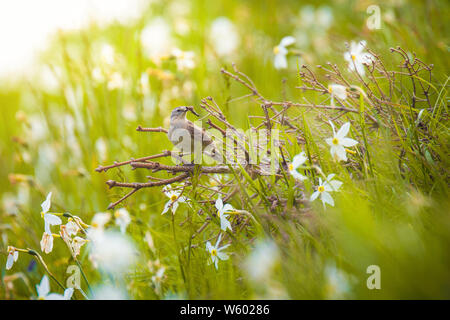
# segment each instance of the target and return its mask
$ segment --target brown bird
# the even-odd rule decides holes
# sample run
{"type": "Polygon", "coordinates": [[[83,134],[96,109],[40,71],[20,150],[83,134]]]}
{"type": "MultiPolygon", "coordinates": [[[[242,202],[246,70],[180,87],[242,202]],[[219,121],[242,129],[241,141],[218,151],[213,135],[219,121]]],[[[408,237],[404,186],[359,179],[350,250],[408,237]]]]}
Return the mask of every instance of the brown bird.
{"type": "Polygon", "coordinates": [[[197,157],[199,156],[198,152],[203,153],[206,147],[211,154],[210,156],[214,157],[217,152],[213,141],[206,131],[206,130],[197,126],[186,118],[187,111],[191,111],[194,115],[199,116],[194,110],[192,106],[181,106],[174,109],[171,114],[170,125],[168,132],[168,138],[183,155],[188,154],[193,154],[197,157]],[[195,148],[199,148],[199,143],[201,140],[201,150],[195,150],[195,148]],[[197,143],[193,142],[197,140],[197,143]]]}

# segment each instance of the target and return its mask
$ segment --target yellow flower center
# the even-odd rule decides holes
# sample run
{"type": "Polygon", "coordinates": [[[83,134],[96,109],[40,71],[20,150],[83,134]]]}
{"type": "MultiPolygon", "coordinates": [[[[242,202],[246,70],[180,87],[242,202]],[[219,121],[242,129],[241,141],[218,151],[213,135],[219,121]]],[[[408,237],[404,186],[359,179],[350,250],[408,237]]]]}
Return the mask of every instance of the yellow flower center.
{"type": "Polygon", "coordinates": [[[354,62],[356,60],[356,56],[353,54],[352,53],[351,57],[354,62]]]}
{"type": "Polygon", "coordinates": [[[328,89],[329,93],[331,94],[333,90],[331,86],[329,86],[328,89]]]}
{"type": "Polygon", "coordinates": [[[293,171],[294,169],[293,164],[289,164],[288,169],[290,170],[288,171],[293,171]]]}
{"type": "Polygon", "coordinates": [[[339,143],[339,142],[338,138],[334,137],[332,141],[332,142],[334,145],[338,145],[339,143]]]}
{"type": "Polygon", "coordinates": [[[217,211],[217,215],[220,219],[221,214],[220,211],[217,211]]]}
{"type": "Polygon", "coordinates": [[[216,249],[212,249],[211,251],[211,255],[213,256],[217,256],[217,250],[216,249]]]}
{"type": "Polygon", "coordinates": [[[279,46],[277,46],[273,48],[273,50],[274,54],[278,54],[280,51],[280,50],[279,46]]]}
{"type": "Polygon", "coordinates": [[[176,201],[178,197],[176,196],[178,195],[173,194],[170,198],[171,201],[174,202],[176,201]]]}
{"type": "Polygon", "coordinates": [[[318,191],[322,193],[323,191],[324,193],[325,188],[324,190],[324,186],[319,186],[318,189],[318,191]]]}

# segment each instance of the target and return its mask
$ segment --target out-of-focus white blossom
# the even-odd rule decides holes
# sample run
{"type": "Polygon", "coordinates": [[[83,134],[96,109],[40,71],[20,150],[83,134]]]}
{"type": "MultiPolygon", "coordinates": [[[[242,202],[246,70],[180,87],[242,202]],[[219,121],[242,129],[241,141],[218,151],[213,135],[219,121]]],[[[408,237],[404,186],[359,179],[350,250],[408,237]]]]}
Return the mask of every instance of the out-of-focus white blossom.
{"type": "Polygon", "coordinates": [[[125,82],[122,76],[119,72],[113,72],[109,78],[107,85],[108,90],[113,91],[111,90],[121,89],[125,86],[124,85],[125,82]]]}
{"type": "Polygon", "coordinates": [[[151,58],[157,61],[163,56],[168,54],[171,50],[173,41],[170,28],[166,21],[161,17],[157,17],[152,21],[142,30],[140,39],[144,50],[147,55],[151,58]]]}
{"type": "Polygon", "coordinates": [[[254,281],[258,283],[268,280],[268,278],[275,265],[279,260],[279,254],[278,249],[276,245],[273,241],[269,240],[264,240],[257,243],[255,247],[247,258],[244,265],[248,276],[254,281]]]}
{"type": "Polygon", "coordinates": [[[195,68],[195,63],[194,59],[195,55],[194,52],[190,51],[183,51],[177,48],[172,50],[172,54],[175,58],[176,59],[177,69],[180,71],[184,71],[195,68]]]}
{"type": "Polygon", "coordinates": [[[94,266],[113,274],[125,272],[134,262],[136,251],[134,245],[126,236],[121,234],[121,233],[109,231],[105,231],[100,233],[88,233],[89,240],[91,240],[91,248],[89,257],[94,266]]]}
{"type": "Polygon", "coordinates": [[[121,209],[116,210],[114,214],[115,220],[116,226],[117,224],[120,228],[121,233],[125,233],[127,228],[131,221],[131,219],[128,210],[124,208],[119,208],[121,209]]]}
{"type": "Polygon", "coordinates": [[[326,264],[324,271],[326,283],[326,293],[327,299],[346,299],[351,298],[352,282],[355,280],[344,271],[336,267],[335,262],[326,264]]]}
{"type": "Polygon", "coordinates": [[[93,295],[92,299],[97,300],[127,300],[127,293],[123,290],[115,286],[106,285],[102,285],[104,286],[96,287],[93,291],[93,295]]]}
{"type": "Polygon", "coordinates": [[[105,43],[101,45],[100,52],[100,58],[102,63],[109,65],[113,65],[115,61],[115,49],[109,44],[105,43]]]}
{"type": "Polygon", "coordinates": [[[353,41],[351,42],[349,51],[344,53],[344,59],[349,63],[348,67],[350,71],[354,71],[358,72],[361,76],[365,76],[365,70],[364,65],[368,65],[372,62],[374,58],[371,54],[364,51],[366,46],[366,41],[363,40],[357,43],[353,41]]]}
{"type": "Polygon", "coordinates": [[[103,230],[105,225],[111,220],[111,214],[108,212],[98,212],[100,213],[96,213],[92,219],[91,224],[92,228],[103,230]]]}
{"type": "Polygon", "coordinates": [[[288,49],[286,47],[291,45],[295,42],[295,38],[291,36],[285,36],[280,42],[277,46],[275,46],[273,50],[274,54],[274,67],[277,69],[283,69],[287,68],[288,65],[287,60],[288,49]]]}
{"type": "Polygon", "coordinates": [[[238,32],[236,27],[231,20],[225,17],[217,17],[212,23],[210,32],[209,37],[214,49],[218,55],[223,57],[231,55],[238,48],[240,41],[238,32]]]}

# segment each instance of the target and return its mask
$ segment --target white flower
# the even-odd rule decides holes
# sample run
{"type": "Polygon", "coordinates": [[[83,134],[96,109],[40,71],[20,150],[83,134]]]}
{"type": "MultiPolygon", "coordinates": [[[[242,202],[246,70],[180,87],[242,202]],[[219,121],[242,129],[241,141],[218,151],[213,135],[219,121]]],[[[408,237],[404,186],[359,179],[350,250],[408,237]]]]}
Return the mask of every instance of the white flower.
{"type": "Polygon", "coordinates": [[[89,241],[87,240],[82,238],[78,236],[76,237],[74,237],[73,241],[72,239],[71,247],[75,257],[80,254],[81,247],[87,242],[89,241]]]}
{"type": "Polygon", "coordinates": [[[19,252],[14,248],[16,247],[8,246],[7,251],[8,251],[8,255],[6,265],[6,270],[10,270],[15,262],[17,261],[19,256],[19,252]]]}
{"type": "Polygon", "coordinates": [[[330,93],[332,101],[332,103],[333,105],[334,97],[336,97],[341,100],[345,100],[347,98],[347,94],[346,87],[342,85],[336,84],[330,84],[328,87],[328,92],[330,93]]]}
{"type": "Polygon", "coordinates": [[[296,179],[302,181],[308,178],[298,173],[297,169],[306,162],[307,158],[304,152],[302,152],[294,156],[292,163],[291,162],[288,166],[289,173],[296,179]]]}
{"type": "Polygon", "coordinates": [[[344,54],[344,58],[349,64],[349,70],[352,71],[356,70],[363,77],[365,73],[364,64],[370,64],[374,57],[369,53],[362,51],[365,49],[366,43],[365,41],[361,41],[358,43],[352,41],[350,46],[350,50],[344,54]]]}
{"type": "Polygon", "coordinates": [[[46,232],[44,232],[42,238],[40,242],[41,250],[43,252],[47,254],[51,252],[53,248],[53,235],[46,232]]]}
{"type": "Polygon", "coordinates": [[[116,286],[107,285],[104,285],[97,287],[94,289],[92,299],[95,300],[127,300],[127,294],[124,290],[119,288],[116,286]]]}
{"type": "Polygon", "coordinates": [[[288,49],[286,47],[293,44],[295,42],[295,38],[291,36],[285,36],[278,45],[274,47],[273,51],[275,56],[274,61],[274,67],[277,69],[283,69],[287,68],[287,59],[286,57],[288,53],[288,49]]]}
{"type": "Polygon", "coordinates": [[[128,210],[124,208],[119,208],[121,209],[116,210],[114,214],[115,218],[116,225],[118,225],[119,226],[122,233],[125,233],[127,228],[131,221],[131,219],[128,210]]]}
{"type": "Polygon", "coordinates": [[[326,289],[327,299],[338,299],[351,298],[352,284],[354,278],[350,276],[344,271],[336,267],[335,262],[328,262],[324,269],[325,278],[327,283],[326,284],[326,289]]]}
{"type": "Polygon", "coordinates": [[[107,85],[108,90],[112,91],[113,90],[120,89],[124,87],[124,80],[121,74],[117,72],[114,72],[110,77],[108,82],[107,85]]]}
{"type": "Polygon", "coordinates": [[[105,77],[103,72],[99,67],[95,67],[92,71],[92,75],[91,73],[93,80],[95,80],[97,82],[101,83],[105,81],[105,77]]]}
{"type": "Polygon", "coordinates": [[[121,273],[127,270],[130,265],[134,263],[136,251],[132,242],[127,237],[120,233],[109,231],[104,231],[106,232],[88,234],[90,240],[92,241],[90,253],[89,257],[94,266],[102,269],[110,273],[121,273]]]}
{"type": "Polygon", "coordinates": [[[176,59],[177,69],[180,71],[184,71],[188,69],[193,69],[195,66],[194,56],[194,52],[190,51],[183,51],[179,49],[173,49],[172,54],[175,58],[176,59]]]}
{"type": "Polygon", "coordinates": [[[209,36],[212,43],[216,52],[220,56],[227,56],[232,54],[236,50],[239,45],[240,40],[239,35],[235,26],[232,21],[225,17],[218,17],[212,23],[210,32],[209,36]]]}
{"type": "Polygon", "coordinates": [[[100,51],[100,58],[102,62],[108,65],[113,65],[115,60],[115,52],[114,47],[113,47],[109,44],[105,44],[107,43],[103,44],[102,45],[100,51]]]}
{"type": "Polygon", "coordinates": [[[336,174],[331,174],[327,177],[326,181],[322,181],[321,177],[320,179],[319,177],[319,184],[316,191],[311,195],[310,200],[310,201],[314,201],[316,199],[320,196],[321,201],[322,200],[324,207],[327,202],[330,206],[334,206],[334,201],[329,192],[338,191],[341,186],[343,183],[340,181],[336,180],[332,180],[335,175],[336,174]]]}
{"type": "Polygon", "coordinates": [[[45,225],[45,232],[48,234],[52,234],[51,229],[50,231],[50,226],[55,225],[59,225],[63,222],[62,221],[59,217],[53,214],[47,213],[50,209],[51,205],[51,200],[52,192],[49,192],[49,193],[46,198],[46,199],[41,205],[42,210],[41,215],[44,219],[45,225]]]}
{"type": "Polygon", "coordinates": [[[173,40],[172,40],[170,28],[166,21],[161,17],[157,17],[144,28],[141,33],[140,40],[144,50],[146,54],[157,61],[164,55],[165,55],[169,52],[172,45],[173,40]]]}
{"type": "Polygon", "coordinates": [[[330,149],[331,154],[335,160],[340,161],[347,161],[346,151],[345,147],[351,147],[356,145],[359,142],[350,138],[346,138],[350,128],[350,122],[346,122],[339,130],[336,134],[335,129],[333,123],[330,120],[330,125],[332,126],[333,134],[333,138],[326,138],[326,143],[331,146],[330,149]]]}
{"type": "Polygon", "coordinates": [[[333,14],[333,10],[328,6],[321,6],[316,10],[315,14],[315,18],[317,19],[318,26],[319,24],[322,28],[327,29],[332,25],[334,18],[333,14]]]}
{"type": "Polygon", "coordinates": [[[167,186],[162,189],[165,194],[169,199],[169,200],[165,205],[164,209],[162,213],[162,214],[166,213],[170,207],[174,215],[178,207],[179,203],[184,203],[187,201],[187,197],[181,196],[180,197],[181,191],[177,190],[171,190],[169,186],[167,186]]]}
{"type": "Polygon", "coordinates": [[[96,213],[92,219],[91,223],[91,227],[95,229],[103,230],[105,225],[109,222],[111,218],[111,214],[108,212],[99,212],[101,213],[96,213]]]}
{"type": "Polygon", "coordinates": [[[69,236],[76,235],[78,233],[79,229],[78,225],[76,223],[69,219],[69,222],[65,225],[66,229],[66,233],[67,232],[69,236]]]}
{"type": "Polygon", "coordinates": [[[209,179],[209,183],[212,189],[216,191],[220,190],[220,186],[226,181],[224,181],[225,179],[224,175],[220,174],[213,174],[209,179]]]}
{"type": "Polygon", "coordinates": [[[254,281],[258,283],[267,280],[275,265],[279,259],[279,254],[278,249],[276,245],[273,241],[269,240],[264,240],[258,242],[255,247],[247,258],[244,265],[247,275],[254,281]]]}
{"type": "Polygon", "coordinates": [[[73,288],[68,288],[64,291],[64,295],[54,293],[50,293],[50,287],[49,280],[47,276],[48,275],[44,275],[39,285],[36,285],[36,287],[38,295],[38,299],[41,300],[70,300],[73,294],[74,290],[73,288]]]}
{"type": "Polygon", "coordinates": [[[220,252],[230,246],[228,244],[219,248],[218,245],[220,244],[221,238],[222,235],[219,235],[219,237],[215,245],[213,247],[209,241],[206,244],[206,248],[209,252],[211,256],[212,263],[213,263],[216,269],[218,269],[218,263],[219,259],[222,260],[226,260],[229,258],[227,254],[222,252],[220,252]]]}
{"type": "Polygon", "coordinates": [[[217,214],[220,219],[221,229],[226,232],[227,228],[231,231],[232,231],[231,223],[228,220],[229,215],[225,213],[235,211],[235,209],[229,204],[224,205],[222,200],[219,196],[215,203],[215,206],[217,210],[217,214]]]}
{"type": "Polygon", "coordinates": [[[161,282],[164,276],[165,271],[165,267],[163,266],[158,269],[158,270],[151,278],[152,282],[156,283],[161,282]]]}
{"type": "Polygon", "coordinates": [[[69,218],[69,222],[67,224],[63,225],[60,226],[60,232],[61,238],[65,241],[69,241],[73,235],[75,235],[78,233],[79,229],[78,225],[70,219],[69,218]]]}

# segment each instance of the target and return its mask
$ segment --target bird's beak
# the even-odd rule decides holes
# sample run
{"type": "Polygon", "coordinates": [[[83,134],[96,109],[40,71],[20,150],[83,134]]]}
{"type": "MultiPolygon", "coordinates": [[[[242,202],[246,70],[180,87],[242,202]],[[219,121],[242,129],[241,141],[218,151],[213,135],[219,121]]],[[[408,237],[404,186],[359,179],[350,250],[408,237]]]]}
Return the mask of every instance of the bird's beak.
{"type": "Polygon", "coordinates": [[[188,106],[187,108],[186,106],[186,112],[189,111],[190,111],[195,115],[198,117],[201,116],[196,112],[195,112],[194,108],[192,106],[188,106]]]}

